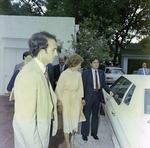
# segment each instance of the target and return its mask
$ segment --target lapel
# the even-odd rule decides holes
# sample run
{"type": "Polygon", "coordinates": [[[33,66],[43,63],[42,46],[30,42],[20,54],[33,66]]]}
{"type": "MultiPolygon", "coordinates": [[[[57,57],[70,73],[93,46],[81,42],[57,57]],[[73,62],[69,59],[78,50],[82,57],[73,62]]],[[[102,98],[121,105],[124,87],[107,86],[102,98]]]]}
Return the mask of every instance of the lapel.
{"type": "Polygon", "coordinates": [[[34,68],[35,68],[36,72],[39,73],[40,77],[41,75],[42,82],[43,82],[46,89],[47,89],[47,93],[49,88],[48,87],[47,81],[44,74],[39,66],[35,60],[34,59],[30,62],[34,62],[32,63],[34,68]]]}
{"type": "Polygon", "coordinates": [[[60,65],[58,63],[58,74],[60,74],[60,65]]]}
{"type": "Polygon", "coordinates": [[[68,68],[65,64],[64,70],[66,70],[68,68]]]}
{"type": "Polygon", "coordinates": [[[93,78],[92,71],[93,70],[89,69],[89,78],[92,84],[92,85],[94,89],[93,82],[93,78]]]}
{"type": "Polygon", "coordinates": [[[99,69],[97,69],[99,76],[99,81],[101,87],[102,85],[102,74],[99,69]]]}

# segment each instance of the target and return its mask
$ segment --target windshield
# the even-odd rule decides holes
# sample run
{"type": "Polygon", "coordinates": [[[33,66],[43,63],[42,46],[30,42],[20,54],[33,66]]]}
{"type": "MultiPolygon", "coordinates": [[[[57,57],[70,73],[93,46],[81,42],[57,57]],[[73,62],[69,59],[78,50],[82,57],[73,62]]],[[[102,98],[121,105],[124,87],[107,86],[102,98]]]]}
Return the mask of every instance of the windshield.
{"type": "Polygon", "coordinates": [[[145,89],[145,102],[144,113],[146,114],[150,114],[150,89],[145,89]]]}

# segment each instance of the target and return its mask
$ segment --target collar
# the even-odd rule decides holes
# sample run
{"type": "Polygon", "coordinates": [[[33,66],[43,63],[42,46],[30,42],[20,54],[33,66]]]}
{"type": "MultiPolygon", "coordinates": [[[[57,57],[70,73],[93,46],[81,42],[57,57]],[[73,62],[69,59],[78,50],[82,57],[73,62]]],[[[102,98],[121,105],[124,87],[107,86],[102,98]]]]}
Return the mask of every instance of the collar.
{"type": "Polygon", "coordinates": [[[44,74],[46,70],[46,68],[43,63],[36,58],[34,58],[37,63],[42,71],[44,74]]]}
{"type": "MultiPolygon", "coordinates": [[[[92,72],[96,72],[95,71],[95,69],[91,68],[92,72]]],[[[96,70],[98,73],[98,69],[96,69],[96,70]]]]}
{"type": "MultiPolygon", "coordinates": [[[[64,70],[65,65],[65,63],[62,67],[63,67],[64,70]]],[[[59,63],[60,67],[61,68],[61,65],[59,63]]]]}

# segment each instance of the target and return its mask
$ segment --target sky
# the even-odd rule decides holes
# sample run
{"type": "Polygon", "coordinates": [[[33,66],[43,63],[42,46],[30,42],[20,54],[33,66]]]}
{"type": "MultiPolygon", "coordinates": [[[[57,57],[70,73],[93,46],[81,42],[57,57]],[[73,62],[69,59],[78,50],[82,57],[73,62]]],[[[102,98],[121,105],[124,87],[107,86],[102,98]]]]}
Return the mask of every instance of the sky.
{"type": "Polygon", "coordinates": [[[132,43],[138,43],[139,41],[135,38],[133,38],[131,42],[132,43]]]}

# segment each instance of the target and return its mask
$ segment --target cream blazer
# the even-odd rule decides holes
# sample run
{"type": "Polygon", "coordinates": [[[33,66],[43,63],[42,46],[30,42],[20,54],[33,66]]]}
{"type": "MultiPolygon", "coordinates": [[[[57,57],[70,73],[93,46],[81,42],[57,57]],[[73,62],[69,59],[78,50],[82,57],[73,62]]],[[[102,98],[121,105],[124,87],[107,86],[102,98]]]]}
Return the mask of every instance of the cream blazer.
{"type": "Polygon", "coordinates": [[[32,61],[25,66],[24,67],[19,73],[16,79],[14,86],[15,111],[13,121],[14,136],[15,144],[15,148],[48,148],[50,135],[51,120],[52,108],[52,104],[51,99],[53,100],[54,106],[54,117],[52,133],[53,137],[56,134],[57,130],[57,99],[55,94],[50,83],[50,88],[49,88],[45,77],[42,71],[34,59],[32,61]],[[51,91],[51,96],[50,94],[51,91]]]}

